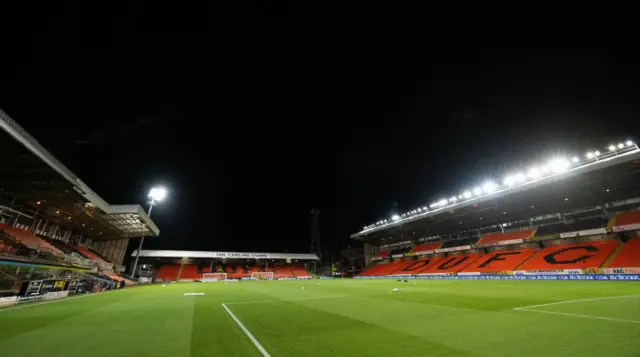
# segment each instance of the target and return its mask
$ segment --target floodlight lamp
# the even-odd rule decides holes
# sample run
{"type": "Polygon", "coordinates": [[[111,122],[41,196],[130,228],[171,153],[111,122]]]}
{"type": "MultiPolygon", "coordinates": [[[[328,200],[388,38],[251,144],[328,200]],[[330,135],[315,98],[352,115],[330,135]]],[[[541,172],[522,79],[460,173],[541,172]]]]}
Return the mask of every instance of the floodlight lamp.
{"type": "Polygon", "coordinates": [[[612,145],[611,144],[608,148],[610,152],[611,151],[612,152],[616,150],[616,146],[612,145]]]}
{"type": "Polygon", "coordinates": [[[466,191],[463,193],[463,197],[467,199],[471,198],[472,195],[470,191],[466,191]]]}
{"type": "Polygon", "coordinates": [[[515,184],[515,177],[511,176],[507,176],[503,181],[503,184],[507,186],[513,186],[511,185],[515,184]]]}
{"type": "Polygon", "coordinates": [[[630,140],[627,140],[625,144],[627,145],[625,146],[632,146],[633,144],[634,143],[630,140]]]}
{"type": "Polygon", "coordinates": [[[396,214],[391,217],[392,221],[396,221],[400,220],[400,216],[397,214],[396,214]]]}
{"type": "Polygon", "coordinates": [[[534,179],[540,177],[541,173],[539,169],[536,167],[532,167],[528,172],[528,174],[527,174],[529,177],[534,179]]]}
{"type": "Polygon", "coordinates": [[[420,208],[417,209],[418,212],[422,212],[422,209],[420,208]]]}
{"type": "Polygon", "coordinates": [[[483,191],[482,190],[480,187],[476,187],[475,189],[474,187],[473,193],[477,196],[481,195],[483,191]]]}
{"type": "Polygon", "coordinates": [[[589,159],[595,158],[594,157],[594,153],[592,152],[587,152],[585,156],[589,159]]]}
{"type": "Polygon", "coordinates": [[[422,208],[425,212],[426,211],[428,210],[428,206],[427,208],[426,206],[422,208]]]}
{"type": "Polygon", "coordinates": [[[487,193],[490,193],[496,191],[498,187],[498,185],[493,182],[489,181],[488,181],[484,183],[483,187],[483,191],[487,193]]]}
{"type": "Polygon", "coordinates": [[[450,202],[456,202],[457,200],[458,199],[454,196],[450,198],[449,201],[450,202]]]}
{"type": "Polygon", "coordinates": [[[552,171],[557,173],[565,171],[570,168],[569,167],[570,165],[568,161],[562,158],[557,158],[552,160],[549,164],[549,166],[552,171]]]}
{"type": "Polygon", "coordinates": [[[595,151],[594,154],[595,156],[599,156],[601,153],[599,151],[595,151]]]}
{"type": "Polygon", "coordinates": [[[619,150],[620,149],[624,148],[624,144],[623,143],[619,143],[617,146],[619,150]]]}
{"type": "Polygon", "coordinates": [[[148,196],[152,201],[153,202],[160,202],[165,198],[167,194],[167,190],[163,187],[155,187],[150,190],[148,196]]]}
{"type": "Polygon", "coordinates": [[[523,173],[519,173],[514,176],[515,183],[523,183],[526,179],[525,175],[523,173]]]}
{"type": "Polygon", "coordinates": [[[445,199],[443,199],[439,201],[438,204],[440,206],[444,206],[449,202],[445,199]]]}
{"type": "Polygon", "coordinates": [[[576,156],[575,155],[572,159],[572,160],[574,163],[578,163],[579,162],[579,158],[576,156]]]}

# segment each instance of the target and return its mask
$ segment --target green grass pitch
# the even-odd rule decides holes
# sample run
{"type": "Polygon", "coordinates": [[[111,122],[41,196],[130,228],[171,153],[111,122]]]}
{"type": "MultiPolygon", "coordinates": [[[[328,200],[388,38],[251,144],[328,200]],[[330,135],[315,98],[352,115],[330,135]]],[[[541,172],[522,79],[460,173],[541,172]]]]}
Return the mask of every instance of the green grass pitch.
{"type": "Polygon", "coordinates": [[[94,357],[143,356],[165,357],[196,356],[264,356],[240,326],[224,308],[223,303],[270,356],[520,356],[640,356],[640,284],[632,282],[488,281],[418,280],[406,283],[389,280],[316,280],[310,281],[251,281],[220,283],[184,283],[139,287],[34,306],[22,305],[0,309],[0,356],[94,357]],[[205,296],[183,296],[190,292],[204,292],[205,296]],[[515,308],[534,306],[519,311],[515,308]]]}

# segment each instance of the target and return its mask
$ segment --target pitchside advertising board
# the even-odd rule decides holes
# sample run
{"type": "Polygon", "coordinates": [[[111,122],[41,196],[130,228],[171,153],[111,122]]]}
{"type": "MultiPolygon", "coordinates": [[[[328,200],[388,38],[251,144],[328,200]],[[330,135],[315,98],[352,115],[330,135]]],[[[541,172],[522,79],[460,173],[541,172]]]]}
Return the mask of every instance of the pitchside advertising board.
{"type": "MultiPolygon", "coordinates": [[[[640,274],[576,274],[574,275],[424,275],[406,276],[401,278],[444,280],[550,280],[573,281],[640,281],[640,274]]],[[[385,276],[381,277],[356,277],[356,279],[395,279],[400,278],[397,276],[385,276]]]]}

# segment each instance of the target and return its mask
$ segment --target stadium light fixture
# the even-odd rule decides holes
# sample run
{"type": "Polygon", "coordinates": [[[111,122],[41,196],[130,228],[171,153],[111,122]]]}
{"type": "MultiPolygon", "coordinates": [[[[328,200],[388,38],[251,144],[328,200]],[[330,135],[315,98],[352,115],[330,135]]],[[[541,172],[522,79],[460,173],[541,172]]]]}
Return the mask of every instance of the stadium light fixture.
{"type": "Polygon", "coordinates": [[[541,176],[541,174],[540,169],[536,167],[531,167],[533,168],[530,168],[527,174],[527,176],[533,179],[535,179],[541,176]]]}
{"type": "Polygon", "coordinates": [[[609,151],[613,152],[616,151],[616,146],[614,145],[609,145],[609,148],[608,146],[609,151]]]}
{"type": "Polygon", "coordinates": [[[550,169],[554,172],[557,173],[565,171],[569,169],[570,165],[568,161],[562,158],[554,158],[549,164],[550,169]]]}
{"type": "Polygon", "coordinates": [[[396,221],[400,220],[400,216],[397,214],[395,214],[391,217],[392,221],[396,221]]]}
{"type": "Polygon", "coordinates": [[[498,185],[491,181],[488,181],[484,183],[482,188],[485,193],[490,193],[494,192],[498,189],[498,185]]]}
{"type": "Polygon", "coordinates": [[[620,143],[617,145],[618,149],[623,149],[625,145],[622,143],[620,143]]]}
{"type": "Polygon", "coordinates": [[[457,198],[454,196],[450,198],[449,201],[450,202],[454,203],[455,202],[457,201],[457,198]]]}
{"type": "Polygon", "coordinates": [[[572,159],[572,160],[574,163],[578,163],[579,162],[579,158],[576,156],[575,155],[572,159]]]}
{"type": "Polygon", "coordinates": [[[596,150],[594,153],[594,154],[597,158],[598,155],[599,157],[601,153],[600,152],[600,151],[596,150]]]}
{"type": "Polygon", "coordinates": [[[511,176],[506,176],[503,181],[503,184],[506,186],[511,186],[515,184],[515,177],[510,175],[511,176]]]}
{"type": "Polygon", "coordinates": [[[474,195],[478,196],[482,194],[482,189],[479,187],[475,187],[473,191],[474,195]]]}
{"type": "Polygon", "coordinates": [[[592,159],[594,158],[594,153],[592,152],[587,152],[585,156],[587,157],[585,158],[592,159]]]}
{"type": "Polygon", "coordinates": [[[471,198],[472,195],[470,191],[466,191],[463,193],[463,197],[467,199],[471,198]]]}
{"type": "Polygon", "coordinates": [[[631,146],[635,144],[631,141],[631,140],[627,140],[626,142],[626,146],[631,146]]]}
{"type": "MultiPolygon", "coordinates": [[[[162,202],[166,197],[168,193],[167,189],[161,186],[158,186],[151,188],[148,194],[148,200],[149,205],[147,213],[148,217],[151,217],[152,209],[156,204],[162,202]]],[[[144,240],[144,236],[142,236],[139,243],[136,256],[131,274],[132,277],[135,277],[137,267],[144,240]]]]}

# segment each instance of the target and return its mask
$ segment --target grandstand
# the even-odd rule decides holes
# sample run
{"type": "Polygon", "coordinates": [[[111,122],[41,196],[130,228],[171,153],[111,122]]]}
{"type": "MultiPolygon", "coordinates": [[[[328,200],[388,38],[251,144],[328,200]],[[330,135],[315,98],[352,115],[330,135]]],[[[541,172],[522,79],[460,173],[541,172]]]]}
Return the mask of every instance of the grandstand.
{"type": "Polygon", "coordinates": [[[0,109],[0,152],[2,164],[0,168],[0,295],[17,294],[29,280],[49,281],[64,281],[67,286],[73,281],[74,291],[109,288],[135,282],[122,276],[125,253],[130,238],[145,236],[157,236],[160,230],[138,204],[124,205],[111,205],[105,201],[51,154],[34,138],[4,112],[0,109]]]}
{"type": "Polygon", "coordinates": [[[575,157],[571,160],[556,157],[546,165],[529,169],[527,173],[517,173],[506,176],[500,183],[491,181],[460,194],[375,223],[352,235],[352,239],[363,241],[368,267],[359,277],[397,277],[432,278],[481,277],[486,275],[519,276],[553,275],[636,274],[640,271],[640,244],[637,237],[640,226],[640,151],[634,143],[628,141],[614,146],[609,150],[590,152],[582,159],[575,157]]]}
{"type": "MultiPolygon", "coordinates": [[[[267,278],[275,280],[286,280],[311,279],[309,264],[320,259],[314,254],[278,253],[256,253],[234,252],[200,251],[148,250],[142,250],[140,254],[140,260],[147,269],[145,276],[162,282],[175,281],[200,281],[209,273],[225,273],[226,279],[241,280],[259,280],[267,278]]],[[[132,256],[137,256],[137,251],[133,251],[132,256]]]]}

